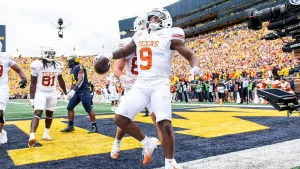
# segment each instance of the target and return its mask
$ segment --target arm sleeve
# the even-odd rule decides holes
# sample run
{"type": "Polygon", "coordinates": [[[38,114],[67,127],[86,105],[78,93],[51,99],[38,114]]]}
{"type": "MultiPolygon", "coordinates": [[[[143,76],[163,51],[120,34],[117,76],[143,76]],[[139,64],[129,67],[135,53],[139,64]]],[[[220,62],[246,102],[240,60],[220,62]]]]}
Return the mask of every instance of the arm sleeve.
{"type": "Polygon", "coordinates": [[[32,71],[31,75],[34,76],[38,76],[37,63],[36,62],[32,62],[30,66],[32,71]]]}
{"type": "Polygon", "coordinates": [[[184,32],[181,28],[175,27],[171,29],[173,30],[172,31],[171,40],[177,40],[175,39],[180,40],[184,42],[185,40],[185,36],[184,32]]]}

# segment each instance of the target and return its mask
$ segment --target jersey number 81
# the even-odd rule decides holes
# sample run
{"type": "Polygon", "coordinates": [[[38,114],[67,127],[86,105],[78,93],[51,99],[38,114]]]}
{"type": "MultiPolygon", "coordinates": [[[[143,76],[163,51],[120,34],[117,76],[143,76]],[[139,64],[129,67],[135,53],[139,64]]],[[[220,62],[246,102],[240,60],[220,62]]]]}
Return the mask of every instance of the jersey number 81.
{"type": "Polygon", "coordinates": [[[45,86],[54,86],[55,76],[49,77],[51,76],[43,76],[42,81],[42,85],[45,86]]]}

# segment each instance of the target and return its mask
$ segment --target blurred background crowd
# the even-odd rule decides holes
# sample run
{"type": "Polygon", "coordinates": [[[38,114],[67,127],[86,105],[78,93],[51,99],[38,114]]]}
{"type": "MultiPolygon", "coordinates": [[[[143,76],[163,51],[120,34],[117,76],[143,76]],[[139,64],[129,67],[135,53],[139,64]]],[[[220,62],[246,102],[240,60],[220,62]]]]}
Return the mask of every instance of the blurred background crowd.
{"type": "MultiPolygon", "coordinates": [[[[189,74],[190,66],[186,60],[179,54],[175,53],[172,60],[173,70],[170,79],[170,90],[172,94],[172,102],[182,101],[183,102],[195,101],[206,102],[219,102],[219,87],[221,83],[224,88],[224,96],[222,98],[226,102],[236,102],[243,103],[243,99],[236,100],[247,96],[248,100],[244,100],[245,104],[254,100],[255,96],[255,90],[261,86],[266,86],[266,88],[273,88],[272,84],[283,81],[290,82],[290,89],[284,89],[279,84],[275,87],[287,90],[295,91],[294,78],[299,76],[299,67],[297,61],[293,56],[293,53],[283,53],[281,49],[282,44],[282,40],[266,41],[260,39],[269,31],[265,28],[255,32],[248,29],[246,23],[242,23],[230,27],[186,39],[186,45],[191,48],[199,59],[204,73],[201,78],[189,74]],[[245,80],[249,81],[245,84],[245,80]],[[247,91],[243,89],[247,87],[247,91]]],[[[105,87],[106,85],[106,79],[113,70],[113,62],[110,72],[105,75],[97,75],[93,69],[94,56],[85,56],[81,58],[81,62],[87,69],[89,81],[95,86],[95,95],[98,100],[104,102],[108,99],[105,87]]],[[[25,98],[29,92],[29,86],[25,89],[18,88],[19,78],[11,72],[10,78],[11,98],[25,98]]],[[[39,58],[27,57],[14,57],[14,59],[26,73],[29,80],[31,75],[30,63],[39,58]]],[[[66,82],[67,86],[71,85],[70,71],[67,67],[67,57],[62,57],[56,58],[63,63],[65,68],[63,72],[63,76],[66,82]]],[[[122,89],[121,82],[117,84],[122,89]]],[[[118,91],[122,96],[122,91],[118,91]]]]}

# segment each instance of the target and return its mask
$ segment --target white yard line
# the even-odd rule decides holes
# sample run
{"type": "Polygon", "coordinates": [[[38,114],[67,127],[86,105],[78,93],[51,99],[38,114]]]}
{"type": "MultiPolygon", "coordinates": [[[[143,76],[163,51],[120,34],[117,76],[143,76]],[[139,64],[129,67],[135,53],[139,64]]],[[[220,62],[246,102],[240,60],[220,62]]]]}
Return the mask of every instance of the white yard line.
{"type": "MultiPolygon", "coordinates": [[[[179,164],[185,169],[253,169],[290,169],[297,166],[300,166],[299,153],[300,155],[300,139],[295,139],[297,140],[288,141],[271,145],[239,151],[221,155],[206,158],[188,162],[183,163],[179,164]]],[[[200,151],[197,153],[202,153],[200,148],[200,151]]]]}
{"type": "MultiPolygon", "coordinates": [[[[248,105],[244,104],[243,106],[243,104],[239,105],[238,104],[234,105],[230,104],[230,105],[223,104],[222,107],[236,107],[251,108],[273,108],[272,106],[266,105],[267,106],[261,105],[248,105]]],[[[189,106],[193,106],[206,107],[220,107],[220,105],[218,104],[213,103],[211,104],[197,104],[181,103],[175,103],[171,105],[189,106]]]]}

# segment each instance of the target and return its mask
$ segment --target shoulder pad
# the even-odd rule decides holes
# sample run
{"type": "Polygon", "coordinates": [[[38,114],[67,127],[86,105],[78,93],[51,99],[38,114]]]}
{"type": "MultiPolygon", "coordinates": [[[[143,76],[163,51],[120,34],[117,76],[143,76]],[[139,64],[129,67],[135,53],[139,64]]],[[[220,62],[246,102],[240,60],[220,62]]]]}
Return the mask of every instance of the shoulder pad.
{"type": "Polygon", "coordinates": [[[41,67],[42,66],[43,66],[41,61],[40,60],[36,60],[32,62],[30,66],[32,69],[37,69],[41,67]]]}
{"type": "Polygon", "coordinates": [[[132,38],[130,37],[122,39],[121,38],[119,45],[120,48],[122,48],[129,44],[132,40],[132,38]]]}

